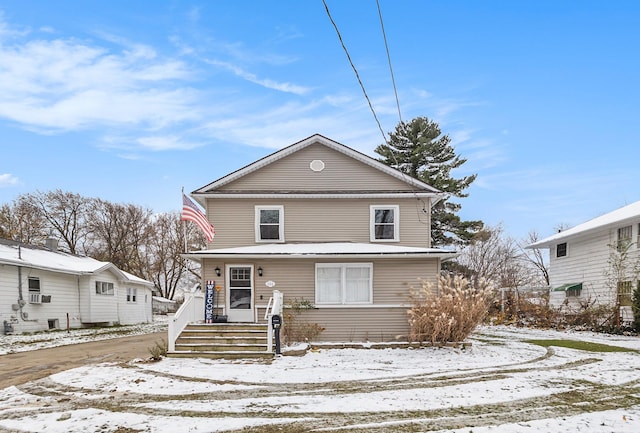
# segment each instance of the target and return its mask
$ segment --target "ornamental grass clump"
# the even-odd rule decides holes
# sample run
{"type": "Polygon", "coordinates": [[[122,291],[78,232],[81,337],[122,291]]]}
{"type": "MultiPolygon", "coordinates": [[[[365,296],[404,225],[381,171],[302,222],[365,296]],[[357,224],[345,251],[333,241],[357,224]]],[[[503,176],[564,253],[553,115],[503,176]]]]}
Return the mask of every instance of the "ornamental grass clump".
{"type": "Polygon", "coordinates": [[[430,282],[423,281],[419,289],[412,288],[410,296],[411,307],[408,311],[410,328],[410,340],[417,342],[429,342],[433,344],[440,344],[450,342],[463,342],[477,325],[481,323],[487,312],[491,290],[483,284],[481,288],[471,288],[468,281],[461,277],[441,276],[437,286],[430,282]]]}

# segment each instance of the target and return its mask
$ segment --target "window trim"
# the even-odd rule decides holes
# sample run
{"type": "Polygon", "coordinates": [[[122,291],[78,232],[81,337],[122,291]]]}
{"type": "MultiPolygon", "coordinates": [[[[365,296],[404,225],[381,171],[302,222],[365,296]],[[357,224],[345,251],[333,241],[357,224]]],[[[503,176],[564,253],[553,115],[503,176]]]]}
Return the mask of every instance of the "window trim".
{"type": "Polygon", "coordinates": [[[137,303],[137,288],[133,287],[127,287],[126,302],[129,303],[137,303]]]}
{"type": "Polygon", "coordinates": [[[28,277],[27,283],[29,293],[41,293],[41,281],[39,277],[28,277]],[[32,281],[36,282],[37,280],[37,288],[33,288],[31,287],[31,283],[32,281]]]}
{"type": "Polygon", "coordinates": [[[315,287],[314,287],[315,303],[319,306],[354,306],[373,305],[373,262],[350,262],[348,263],[315,263],[315,287]],[[346,294],[346,268],[366,268],[369,270],[368,291],[368,300],[359,302],[348,302],[346,294]],[[340,267],[340,283],[341,299],[339,303],[333,302],[324,302],[319,299],[318,282],[318,269],[323,268],[337,268],[340,267]]]}
{"type": "Polygon", "coordinates": [[[628,225],[619,227],[616,230],[616,245],[617,251],[625,251],[632,246],[631,245],[633,237],[633,224],[628,225]],[[629,236],[621,237],[622,234],[627,234],[627,232],[629,236]]]}
{"type": "Polygon", "coordinates": [[[255,208],[254,220],[255,240],[256,243],[285,243],[284,234],[284,205],[256,205],[255,208]],[[279,238],[277,239],[261,239],[261,225],[260,218],[262,210],[279,210],[279,220],[278,224],[279,228],[278,234],[279,238]]]}
{"type": "Polygon", "coordinates": [[[95,292],[97,295],[106,296],[114,296],[115,294],[115,286],[113,282],[102,281],[96,280],[95,283],[95,292]]]}
{"type": "Polygon", "coordinates": [[[399,205],[370,205],[370,242],[400,242],[400,209],[399,205]],[[393,220],[394,234],[393,238],[387,239],[380,239],[376,238],[376,229],[375,214],[377,210],[393,210],[393,220]]]}
{"type": "Polygon", "coordinates": [[[568,244],[567,242],[564,242],[556,244],[555,252],[555,256],[556,258],[560,258],[567,257],[568,255],[568,244]],[[564,254],[562,255],[558,255],[558,248],[561,246],[559,245],[564,245],[564,254]]]}

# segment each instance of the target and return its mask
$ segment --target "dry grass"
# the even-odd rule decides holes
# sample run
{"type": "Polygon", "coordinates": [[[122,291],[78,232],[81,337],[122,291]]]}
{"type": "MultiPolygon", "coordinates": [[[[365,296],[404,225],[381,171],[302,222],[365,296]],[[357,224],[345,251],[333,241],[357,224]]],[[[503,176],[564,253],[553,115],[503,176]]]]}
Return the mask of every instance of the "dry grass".
{"type": "Polygon", "coordinates": [[[440,277],[437,288],[433,283],[423,281],[420,289],[412,289],[410,301],[412,305],[408,312],[410,327],[410,340],[420,342],[430,342],[434,344],[450,342],[459,342],[464,341],[477,325],[481,323],[486,314],[491,291],[485,287],[478,289],[471,289],[467,280],[458,276],[440,277]]]}

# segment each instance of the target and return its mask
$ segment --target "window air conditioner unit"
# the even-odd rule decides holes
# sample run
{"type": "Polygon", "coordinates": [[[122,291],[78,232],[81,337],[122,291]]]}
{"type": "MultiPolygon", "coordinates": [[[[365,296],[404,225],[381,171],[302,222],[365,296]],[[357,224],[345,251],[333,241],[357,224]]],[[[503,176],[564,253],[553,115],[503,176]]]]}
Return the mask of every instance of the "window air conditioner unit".
{"type": "Polygon", "coordinates": [[[29,293],[29,303],[32,304],[39,304],[42,302],[40,293],[29,293]]]}

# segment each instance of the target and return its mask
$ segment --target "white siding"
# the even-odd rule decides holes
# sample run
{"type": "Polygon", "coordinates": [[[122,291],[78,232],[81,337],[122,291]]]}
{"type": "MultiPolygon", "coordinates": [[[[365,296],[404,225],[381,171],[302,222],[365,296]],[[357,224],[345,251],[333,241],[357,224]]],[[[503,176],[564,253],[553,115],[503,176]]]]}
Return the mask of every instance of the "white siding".
{"type": "Polygon", "coordinates": [[[18,266],[0,265],[0,321],[8,320],[14,323],[14,331],[18,333],[23,332],[35,332],[49,329],[49,320],[56,321],[59,329],[67,329],[67,317],[69,321],[69,327],[76,328],[81,326],[79,301],[78,296],[78,277],[73,275],[27,268],[22,267],[22,293],[26,304],[22,307],[22,312],[28,314],[25,321],[19,311],[13,311],[12,304],[18,304],[18,266]],[[51,296],[51,303],[30,304],[29,300],[28,277],[40,278],[40,294],[51,296]]]}
{"type": "MultiPolygon", "coordinates": [[[[611,245],[615,244],[618,226],[610,228],[605,228],[587,233],[580,237],[567,239],[567,256],[557,258],[555,244],[550,251],[550,264],[549,271],[551,288],[570,283],[582,283],[583,287],[580,298],[572,297],[567,298],[563,292],[552,292],[551,300],[554,305],[558,306],[568,299],[569,305],[576,306],[579,302],[590,300],[600,304],[611,304],[615,302],[616,292],[615,284],[611,283],[606,275],[610,268],[609,262],[611,251],[611,245]]],[[[633,263],[638,260],[640,252],[637,243],[631,246],[628,262],[633,263]]],[[[634,235],[631,239],[635,242],[638,235],[638,223],[634,223],[634,235]]],[[[634,280],[634,288],[638,282],[634,280]]],[[[625,223],[619,226],[629,225],[625,223]]]]}
{"type": "Polygon", "coordinates": [[[127,325],[152,321],[152,290],[143,285],[128,283],[120,283],[120,288],[118,292],[119,315],[118,322],[122,325],[127,325]],[[136,288],[136,298],[135,302],[131,300],[127,302],[127,288],[136,288]]]}

